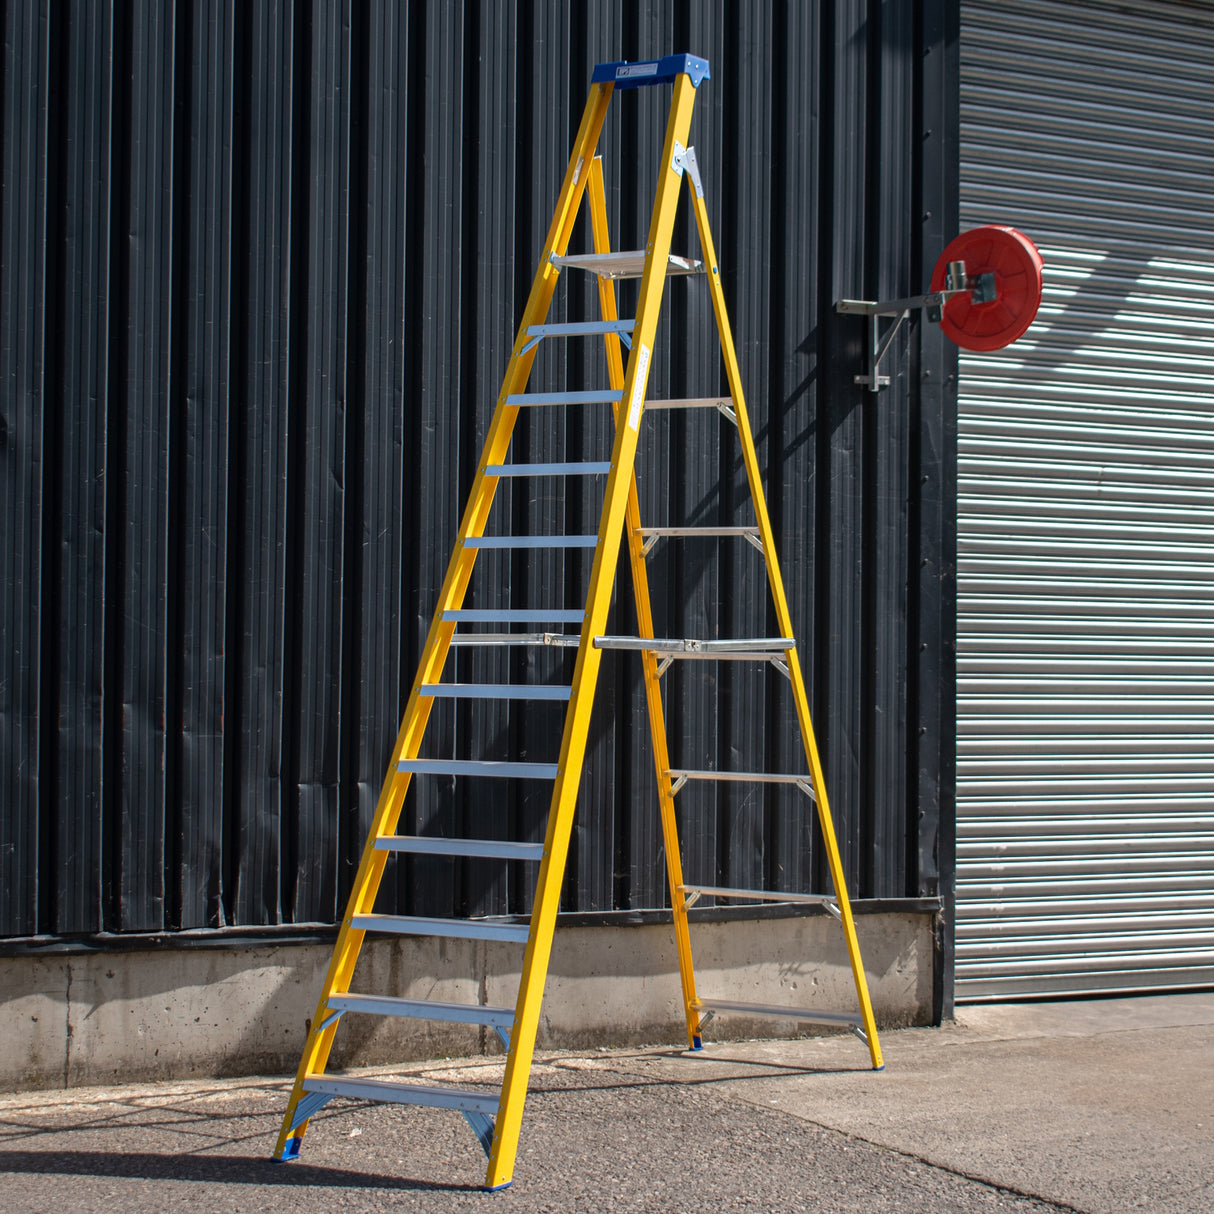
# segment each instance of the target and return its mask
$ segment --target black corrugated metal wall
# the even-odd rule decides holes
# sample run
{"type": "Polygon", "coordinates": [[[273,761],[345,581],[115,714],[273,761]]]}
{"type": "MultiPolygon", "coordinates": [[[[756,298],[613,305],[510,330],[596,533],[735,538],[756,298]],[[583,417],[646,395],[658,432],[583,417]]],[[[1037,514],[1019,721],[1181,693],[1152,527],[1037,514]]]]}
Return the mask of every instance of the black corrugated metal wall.
{"type": "MultiPolygon", "coordinates": [[[[710,59],[713,78],[700,88],[692,125],[853,898],[934,897],[951,830],[953,361],[936,331],[914,325],[891,352],[892,386],[876,396],[857,388],[864,325],[833,313],[836,297],[918,290],[955,221],[956,0],[769,2],[280,3],[8,0],[0,6],[4,40],[0,343],[0,935],[18,937],[334,922],[351,877],[596,61],[690,51],[710,59]]],[[[639,662],[606,655],[564,907],[607,911],[664,905],[664,875],[639,662]]],[[[758,794],[712,785],[680,800],[692,878],[777,888],[824,880],[806,805],[779,788],[758,794]]],[[[777,763],[797,742],[782,681],[720,664],[676,668],[668,675],[673,749],[685,767],[777,763]]],[[[639,469],[646,520],[678,524],[747,522],[740,454],[718,418],[651,416],[639,469]]],[[[766,630],[761,562],[745,547],[695,541],[652,566],[658,635],[753,635],[766,630]]],[[[669,90],[645,89],[615,101],[602,142],[615,247],[642,246],[669,90]]],[[[707,295],[676,281],[654,353],[650,395],[708,395],[724,386],[707,295]]],[[[486,755],[506,738],[539,757],[560,738],[551,711],[476,704],[433,717],[434,754],[456,743],[486,755]]],[[[520,911],[528,905],[527,877],[456,863],[439,881],[386,892],[420,913],[520,911]]],[[[541,832],[547,796],[493,790],[484,797],[430,781],[407,808],[416,829],[453,806],[469,830],[541,832]]],[[[580,600],[582,557],[504,561],[483,605],[580,600]]],[[[515,450],[559,458],[606,447],[605,417],[530,418],[515,450]]],[[[544,349],[532,385],[575,389],[602,381],[601,353],[544,349]]],[[[518,528],[565,518],[592,531],[598,507],[580,495],[506,498],[518,528]]],[[[556,304],[570,318],[594,316],[595,300],[578,286],[556,304]]],[[[493,662],[569,660],[519,654],[468,661],[468,676],[485,679],[493,662]]],[[[616,629],[630,627],[624,565],[616,629]]],[[[695,249],[686,213],[675,245],[695,249]]]]}

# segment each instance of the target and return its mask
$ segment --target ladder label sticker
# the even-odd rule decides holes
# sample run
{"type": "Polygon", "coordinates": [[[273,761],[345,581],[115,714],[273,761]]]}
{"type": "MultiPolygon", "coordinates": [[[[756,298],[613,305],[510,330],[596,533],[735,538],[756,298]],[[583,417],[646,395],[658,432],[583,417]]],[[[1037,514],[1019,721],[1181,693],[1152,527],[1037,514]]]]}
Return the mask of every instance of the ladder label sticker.
{"type": "Polygon", "coordinates": [[[634,432],[638,429],[641,410],[643,400],[650,355],[649,347],[642,345],[638,351],[638,362],[629,409],[628,425],[634,432]]]}
{"type": "Polygon", "coordinates": [[[652,76],[657,74],[659,64],[655,62],[636,64],[624,65],[617,68],[616,79],[626,79],[652,76]]]}

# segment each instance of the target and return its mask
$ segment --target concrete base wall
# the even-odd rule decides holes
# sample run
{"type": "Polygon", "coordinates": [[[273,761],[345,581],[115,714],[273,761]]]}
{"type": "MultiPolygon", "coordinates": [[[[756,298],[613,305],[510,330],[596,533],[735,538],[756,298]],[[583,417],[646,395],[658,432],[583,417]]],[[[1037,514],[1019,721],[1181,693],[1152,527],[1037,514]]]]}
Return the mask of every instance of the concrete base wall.
{"type": "MultiPolygon", "coordinates": [[[[331,955],[328,946],[298,945],[234,949],[204,949],[0,958],[0,1091],[196,1077],[294,1072],[331,955]]],[[[540,1049],[685,1041],[673,928],[668,925],[560,927],[556,934],[539,1031],[540,1049]]],[[[838,1011],[855,1010],[855,994],[840,927],[823,914],[800,917],[696,924],[691,931],[700,996],[838,1011]]],[[[518,946],[410,937],[369,940],[360,960],[352,989],[415,998],[513,1006],[523,951],[518,946]]],[[[857,926],[878,1024],[881,1028],[930,1023],[932,1012],[933,918],[929,913],[861,915],[857,926]]],[[[501,1051],[491,1029],[348,1014],[338,1032],[334,1065],[367,1065],[501,1051]]],[[[708,1029],[706,1039],[791,1035],[816,1030],[802,1022],[719,1015],[708,1029]]]]}

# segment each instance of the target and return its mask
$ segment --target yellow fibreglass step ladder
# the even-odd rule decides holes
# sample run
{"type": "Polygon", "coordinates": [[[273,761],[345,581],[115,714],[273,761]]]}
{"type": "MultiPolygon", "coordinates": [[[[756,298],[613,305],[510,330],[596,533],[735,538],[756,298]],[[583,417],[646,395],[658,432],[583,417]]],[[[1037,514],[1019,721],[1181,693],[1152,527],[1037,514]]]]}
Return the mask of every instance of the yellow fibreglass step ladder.
{"type": "Polygon", "coordinates": [[[502,1188],[511,1182],[600,663],[605,649],[639,651],[644,673],[689,1046],[700,1047],[702,1025],[719,1010],[846,1024],[867,1044],[875,1068],[882,1060],[766,507],[695,156],[687,142],[696,88],[710,74],[707,62],[688,54],[648,62],[599,64],[593,72],[590,93],[468,501],[275,1149],[279,1161],[297,1157],[310,1116],[335,1096],[455,1109],[465,1115],[489,1156],[486,1188],[502,1188]],[[686,911],[700,897],[823,903],[842,923],[858,995],[857,1015],[745,1004],[697,995],[686,911]],[[691,886],[683,878],[673,797],[688,782],[702,779],[797,784],[816,804],[835,896],[691,886]],[[689,770],[672,767],[667,748],[660,679],[668,664],[681,658],[751,661],[775,664],[790,681],[808,765],[802,774],[689,770]],[[714,528],[642,528],[634,470],[640,425],[646,409],[714,408],[737,427],[754,508],[754,526],[714,528]],[[745,538],[764,554],[779,637],[736,640],[654,639],[645,557],[658,538],[707,534],[745,538]],[[339,1019],[347,1012],[484,1025],[496,1029],[509,1049],[501,1092],[325,1075],[339,1019]],[[444,1003],[351,992],[355,966],[366,932],[508,941],[525,946],[518,998],[514,1008],[444,1003]],[[389,857],[434,855],[539,862],[539,873],[529,926],[497,919],[439,919],[376,914],[373,906],[389,857]],[[594,153],[613,92],[639,86],[674,86],[646,249],[638,252],[610,252],[601,163],[594,153]],[[544,843],[406,836],[394,833],[413,776],[553,781],[544,843]],[[568,701],[559,754],[554,763],[420,757],[430,709],[437,697],[568,701]],[[664,285],[671,274],[699,274],[709,286],[729,385],[729,397],[645,401],[645,391],[664,285]],[[463,610],[478,551],[485,549],[591,548],[594,553],[584,610],[463,610]],[[605,477],[606,483],[597,536],[512,536],[484,534],[498,482],[505,477],[605,477]],[[512,434],[521,408],[607,406],[616,417],[610,462],[508,463],[512,434]],[[454,645],[577,645],[572,686],[443,682],[443,670],[454,645]],[[544,339],[590,337],[605,340],[609,387],[589,392],[526,392],[536,348],[544,339]],[[566,268],[597,275],[601,320],[545,324],[559,275],[566,268]],[[622,536],[626,536],[634,583],[639,636],[604,636],[622,536]],[[688,179],[703,261],[671,255],[670,247],[681,183],[688,179]],[[594,252],[580,255],[566,251],[582,196],[588,195],[594,252]],[[640,277],[636,319],[618,319],[614,279],[640,277]],[[503,631],[487,632],[468,627],[485,624],[503,631]]]}

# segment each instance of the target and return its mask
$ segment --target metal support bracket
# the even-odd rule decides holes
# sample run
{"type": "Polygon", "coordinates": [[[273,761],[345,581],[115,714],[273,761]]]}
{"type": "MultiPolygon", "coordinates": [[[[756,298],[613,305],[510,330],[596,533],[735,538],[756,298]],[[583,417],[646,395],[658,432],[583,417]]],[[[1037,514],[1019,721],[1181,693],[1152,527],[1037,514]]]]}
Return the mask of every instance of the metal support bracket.
{"type": "Polygon", "coordinates": [[[867,374],[853,376],[855,383],[865,385],[873,393],[890,383],[889,377],[880,373],[880,365],[902,325],[912,310],[924,309],[930,322],[939,323],[947,300],[958,294],[969,293],[973,303],[991,302],[998,297],[994,272],[971,277],[967,276],[964,262],[949,262],[945,289],[921,295],[885,301],[872,301],[845,299],[836,302],[836,311],[841,315],[865,315],[869,322],[867,374]],[[883,316],[894,316],[894,322],[881,335],[879,320],[883,316]]]}

